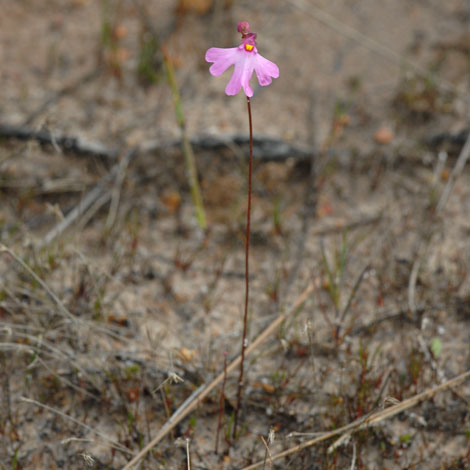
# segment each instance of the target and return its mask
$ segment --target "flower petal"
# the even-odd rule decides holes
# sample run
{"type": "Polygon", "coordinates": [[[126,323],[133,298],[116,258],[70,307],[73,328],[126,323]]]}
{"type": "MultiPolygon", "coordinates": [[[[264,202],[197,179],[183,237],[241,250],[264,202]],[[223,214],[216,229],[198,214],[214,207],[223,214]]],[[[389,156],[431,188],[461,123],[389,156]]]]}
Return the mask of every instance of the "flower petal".
{"type": "Polygon", "coordinates": [[[266,86],[272,83],[272,78],[279,78],[279,70],[278,66],[274,63],[266,59],[262,56],[260,54],[256,54],[254,67],[258,81],[261,86],[266,86]]]}
{"type": "Polygon", "coordinates": [[[253,91],[249,83],[253,73],[254,67],[254,60],[255,54],[247,52],[242,49],[238,49],[233,75],[226,87],[225,91],[227,95],[232,96],[237,94],[242,87],[247,97],[253,96],[253,91]]]}
{"type": "Polygon", "coordinates": [[[220,75],[227,70],[230,66],[234,64],[237,59],[238,48],[211,48],[206,52],[205,59],[208,62],[213,62],[213,65],[209,68],[210,73],[214,76],[220,75]]]}
{"type": "Polygon", "coordinates": [[[241,81],[244,92],[249,97],[253,96],[253,90],[250,85],[250,81],[254,70],[255,65],[256,53],[252,52],[247,52],[243,51],[244,61],[244,68],[241,81]]]}
{"type": "Polygon", "coordinates": [[[230,96],[236,95],[240,90],[242,85],[241,78],[242,78],[243,70],[243,65],[241,64],[236,64],[231,78],[227,85],[225,89],[225,93],[230,96]]]}
{"type": "Polygon", "coordinates": [[[272,78],[279,78],[279,69],[277,65],[270,61],[259,55],[251,36],[255,37],[255,33],[250,33],[250,37],[243,41],[241,45],[235,48],[210,48],[206,53],[205,57],[206,61],[214,63],[209,70],[212,75],[217,76],[225,72],[230,66],[234,65],[234,70],[232,76],[225,89],[226,94],[230,96],[235,95],[243,88],[245,94],[249,97],[253,96],[253,90],[250,85],[250,81],[252,77],[253,71],[256,71],[258,81],[261,86],[266,86],[272,83],[272,78]],[[247,48],[248,43],[253,47],[247,48]]]}

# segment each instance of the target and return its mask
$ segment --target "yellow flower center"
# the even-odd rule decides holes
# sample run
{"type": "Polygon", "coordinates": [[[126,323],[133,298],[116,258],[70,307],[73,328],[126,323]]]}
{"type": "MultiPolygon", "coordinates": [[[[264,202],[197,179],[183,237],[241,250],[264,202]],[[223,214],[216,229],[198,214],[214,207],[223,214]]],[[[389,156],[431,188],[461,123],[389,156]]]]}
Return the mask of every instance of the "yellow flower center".
{"type": "Polygon", "coordinates": [[[245,44],[245,50],[251,52],[253,50],[254,46],[250,44],[245,44]]]}

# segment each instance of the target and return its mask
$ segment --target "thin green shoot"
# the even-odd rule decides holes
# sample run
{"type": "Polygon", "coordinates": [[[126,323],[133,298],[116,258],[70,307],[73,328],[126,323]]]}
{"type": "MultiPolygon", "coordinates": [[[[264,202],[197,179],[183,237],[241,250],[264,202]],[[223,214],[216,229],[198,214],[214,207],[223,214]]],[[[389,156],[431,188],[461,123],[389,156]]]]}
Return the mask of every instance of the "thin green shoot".
{"type": "Polygon", "coordinates": [[[163,57],[166,68],[167,76],[172,93],[177,123],[180,128],[182,141],[182,149],[185,161],[189,186],[197,220],[201,229],[206,230],[207,226],[201,193],[198,178],[195,158],[191,144],[187,135],[183,111],[181,103],[181,99],[174,72],[173,66],[166,50],[163,48],[163,57]]]}
{"type": "Polygon", "coordinates": [[[141,33],[140,40],[139,56],[138,63],[137,74],[140,81],[146,85],[156,84],[158,82],[159,76],[156,69],[155,59],[159,50],[159,41],[157,36],[152,31],[145,30],[141,33]]]}

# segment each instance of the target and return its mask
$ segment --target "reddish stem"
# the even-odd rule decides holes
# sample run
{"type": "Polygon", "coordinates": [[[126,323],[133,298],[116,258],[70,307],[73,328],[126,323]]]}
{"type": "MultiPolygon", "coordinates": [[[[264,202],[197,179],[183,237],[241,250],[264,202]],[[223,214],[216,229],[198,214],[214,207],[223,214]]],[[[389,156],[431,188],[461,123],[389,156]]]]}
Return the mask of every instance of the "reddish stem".
{"type": "Polygon", "coordinates": [[[237,397],[237,401],[234,420],[234,424],[232,437],[235,438],[238,424],[238,418],[241,406],[244,372],[244,368],[245,350],[247,346],[247,331],[248,315],[249,293],[249,258],[250,236],[251,207],[252,185],[253,148],[253,139],[252,124],[251,105],[250,98],[247,96],[247,102],[249,125],[249,161],[248,184],[248,194],[245,243],[245,302],[244,309],[243,330],[241,352],[240,370],[238,384],[237,397]]]}

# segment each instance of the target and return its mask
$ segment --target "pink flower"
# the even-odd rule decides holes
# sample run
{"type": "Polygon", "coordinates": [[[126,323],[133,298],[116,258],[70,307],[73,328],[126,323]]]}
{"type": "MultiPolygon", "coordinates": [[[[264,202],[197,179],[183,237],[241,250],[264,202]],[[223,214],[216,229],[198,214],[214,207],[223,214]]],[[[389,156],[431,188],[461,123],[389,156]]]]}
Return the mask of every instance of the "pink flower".
{"type": "Polygon", "coordinates": [[[249,33],[250,28],[248,22],[240,22],[237,29],[242,35],[242,42],[238,47],[232,48],[211,48],[206,52],[205,61],[213,63],[209,70],[212,75],[216,76],[220,75],[227,70],[230,66],[234,65],[234,70],[231,78],[225,89],[226,94],[230,96],[235,95],[239,92],[242,87],[247,97],[253,96],[253,91],[249,83],[254,71],[261,86],[266,86],[272,83],[272,78],[279,78],[279,69],[277,65],[261,56],[256,47],[256,33],[249,33]]]}

